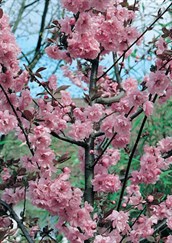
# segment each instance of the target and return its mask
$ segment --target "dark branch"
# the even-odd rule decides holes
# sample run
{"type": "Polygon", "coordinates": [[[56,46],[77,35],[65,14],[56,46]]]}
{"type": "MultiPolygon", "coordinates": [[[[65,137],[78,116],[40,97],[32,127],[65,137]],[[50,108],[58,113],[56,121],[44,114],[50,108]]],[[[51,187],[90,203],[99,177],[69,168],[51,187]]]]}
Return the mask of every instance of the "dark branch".
{"type": "Polygon", "coordinates": [[[146,29],[132,44],[128,47],[118,59],[114,62],[112,66],[111,66],[99,77],[96,79],[98,80],[107,74],[114,66],[115,65],[122,59],[126,56],[125,55],[129,49],[130,50],[145,34],[150,30],[151,30],[154,25],[169,9],[172,5],[172,3],[160,14],[158,14],[158,16],[146,29]]]}
{"type": "Polygon", "coordinates": [[[10,214],[11,218],[13,218],[16,222],[18,226],[21,230],[25,237],[27,241],[27,242],[31,243],[35,243],[34,242],[29,234],[27,230],[16,213],[14,211],[11,206],[4,201],[0,199],[0,204],[8,210],[10,214]]]}
{"type": "Polygon", "coordinates": [[[33,5],[37,2],[39,2],[39,0],[36,0],[31,3],[24,6],[24,10],[25,9],[33,5]]]}
{"type": "Polygon", "coordinates": [[[43,37],[43,33],[45,26],[45,21],[48,10],[48,8],[50,0],[46,0],[45,2],[44,9],[42,17],[41,24],[39,32],[39,35],[36,48],[35,51],[35,58],[39,52],[39,50],[40,50],[43,37]]]}
{"type": "Polygon", "coordinates": [[[30,144],[27,133],[26,132],[18,115],[15,109],[8,96],[8,95],[2,85],[0,85],[0,87],[2,90],[10,106],[11,107],[14,114],[15,115],[18,122],[18,124],[23,133],[28,147],[32,155],[34,155],[34,152],[30,145],[30,144]]]}
{"type": "Polygon", "coordinates": [[[145,124],[147,120],[147,119],[146,115],[143,120],[139,131],[138,134],[137,138],[133,147],[131,154],[130,154],[128,163],[126,171],[124,180],[121,191],[119,200],[118,202],[117,211],[121,210],[120,209],[123,197],[126,185],[128,180],[129,172],[131,166],[132,160],[134,156],[136,149],[138,145],[139,140],[140,140],[143,129],[145,124]]]}
{"type": "Polygon", "coordinates": [[[77,141],[72,139],[68,137],[62,137],[60,136],[56,133],[52,131],[51,134],[53,136],[61,140],[69,143],[74,144],[78,146],[84,147],[87,145],[85,143],[81,141],[77,141]]]}

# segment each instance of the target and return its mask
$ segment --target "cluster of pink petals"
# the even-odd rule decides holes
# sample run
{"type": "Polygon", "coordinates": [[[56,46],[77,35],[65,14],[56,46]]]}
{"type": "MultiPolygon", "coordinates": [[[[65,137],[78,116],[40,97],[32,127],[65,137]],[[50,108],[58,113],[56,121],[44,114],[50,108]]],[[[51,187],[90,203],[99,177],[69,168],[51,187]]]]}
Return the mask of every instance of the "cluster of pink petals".
{"type": "Polygon", "coordinates": [[[170,79],[166,76],[168,75],[165,75],[163,71],[157,71],[154,73],[152,72],[149,77],[149,80],[147,82],[148,91],[152,94],[156,94],[155,93],[159,94],[163,94],[163,91],[167,89],[167,88],[170,84],[170,79]]]}
{"type": "Polygon", "coordinates": [[[172,149],[172,137],[167,137],[163,139],[158,142],[158,148],[160,149],[161,153],[165,153],[171,151],[172,149]]]}
{"type": "Polygon", "coordinates": [[[129,204],[130,205],[131,205],[139,209],[142,209],[143,198],[141,194],[139,185],[133,184],[132,184],[126,188],[126,192],[127,192],[126,196],[124,196],[124,201],[123,205],[124,207],[129,204]]]}
{"type": "Polygon", "coordinates": [[[89,137],[93,130],[92,125],[93,124],[89,121],[80,123],[82,122],[78,121],[76,121],[75,124],[71,125],[71,130],[69,131],[69,135],[76,140],[82,140],[86,138],[90,138],[89,137]]]}
{"type": "Polygon", "coordinates": [[[13,73],[13,75],[16,75],[19,70],[19,63],[17,59],[18,53],[19,55],[20,50],[17,45],[16,42],[14,35],[11,33],[11,29],[10,29],[8,17],[4,14],[0,20],[0,27],[1,25],[0,32],[0,56],[1,62],[0,69],[2,70],[4,66],[8,71],[13,73]]]}
{"type": "Polygon", "coordinates": [[[6,134],[13,130],[15,129],[13,128],[16,128],[18,123],[16,117],[13,115],[9,114],[9,111],[7,110],[3,111],[5,112],[1,111],[0,112],[0,132],[4,134],[6,134]]]}
{"type": "Polygon", "coordinates": [[[107,192],[107,193],[111,192],[115,192],[119,190],[121,187],[121,183],[119,179],[119,176],[114,174],[110,174],[109,175],[108,170],[112,165],[116,165],[120,158],[120,155],[118,150],[114,149],[108,149],[106,152],[95,166],[94,171],[94,179],[92,180],[93,188],[94,186],[94,191],[103,192],[107,192]]]}
{"type": "Polygon", "coordinates": [[[43,126],[44,125],[39,125],[33,129],[33,135],[31,135],[29,136],[29,140],[31,143],[34,150],[34,154],[31,158],[27,156],[23,157],[23,162],[24,162],[27,169],[32,171],[37,170],[39,169],[43,177],[44,176],[45,178],[51,176],[53,171],[55,171],[55,169],[53,163],[54,158],[55,160],[55,155],[53,150],[51,150],[49,146],[50,146],[51,142],[50,131],[48,128],[43,126]]]}
{"type": "Polygon", "coordinates": [[[77,33],[73,33],[72,37],[68,41],[68,51],[69,51],[72,58],[80,58],[91,59],[95,59],[98,55],[100,51],[100,47],[99,42],[95,40],[95,38],[91,35],[86,33],[81,35],[80,35],[77,33]]]}
{"type": "Polygon", "coordinates": [[[79,87],[81,87],[85,89],[85,87],[83,87],[83,81],[86,81],[86,79],[88,83],[88,77],[87,79],[84,75],[82,71],[78,70],[74,72],[70,70],[68,66],[67,65],[60,68],[63,70],[63,75],[68,78],[69,78],[70,81],[74,84],[79,87]]]}
{"type": "Polygon", "coordinates": [[[129,215],[126,211],[126,213],[122,211],[119,212],[115,210],[111,211],[113,212],[105,219],[110,219],[112,222],[112,227],[117,229],[117,231],[123,234],[127,234],[130,229],[129,225],[128,224],[129,219],[129,215]]]}
{"type": "MultiPolygon", "coordinates": [[[[66,20],[61,21],[61,31],[66,34],[66,40],[67,44],[64,47],[56,45],[57,46],[50,46],[46,48],[46,51],[49,56],[54,59],[61,59],[67,61],[67,57],[76,58],[91,59],[95,59],[103,49],[102,55],[111,51],[115,51],[121,52],[125,50],[129,45],[132,41],[138,37],[138,33],[134,27],[124,25],[127,21],[131,21],[134,17],[133,12],[124,7],[120,6],[114,5],[114,1],[110,0],[106,1],[99,0],[93,1],[83,0],[74,2],[70,0],[63,0],[62,3],[65,8],[71,12],[75,13],[79,12],[77,19],[67,17],[66,20]]],[[[117,0],[116,4],[120,2],[117,0]]]]}
{"type": "Polygon", "coordinates": [[[118,88],[118,83],[113,81],[114,80],[112,80],[107,76],[104,78],[99,79],[97,83],[99,87],[99,91],[102,92],[102,96],[105,97],[111,97],[117,94],[118,93],[117,86],[118,88]]]}
{"type": "Polygon", "coordinates": [[[25,189],[21,187],[18,187],[14,189],[12,188],[6,188],[3,193],[2,196],[2,200],[3,200],[9,204],[13,204],[14,205],[18,203],[25,198],[25,189]]]}
{"type": "Polygon", "coordinates": [[[49,57],[56,60],[64,60],[68,62],[70,60],[68,56],[67,57],[67,52],[63,50],[61,50],[56,46],[50,46],[46,48],[46,52],[49,57]]]}
{"type": "Polygon", "coordinates": [[[121,115],[113,114],[115,115],[111,115],[104,119],[101,125],[101,130],[105,133],[106,137],[111,138],[116,132],[117,134],[112,142],[112,146],[120,148],[121,147],[125,147],[129,142],[130,137],[131,123],[128,117],[127,119],[124,114],[119,114],[121,115]]]}
{"type": "Polygon", "coordinates": [[[108,174],[99,174],[95,175],[94,180],[93,178],[92,183],[94,187],[94,191],[103,192],[109,193],[110,192],[114,192],[118,191],[121,187],[121,183],[119,179],[119,177],[118,175],[114,175],[110,174],[106,173],[108,174]]]}
{"type": "Polygon", "coordinates": [[[30,194],[33,204],[41,208],[48,210],[51,214],[60,216],[58,222],[57,227],[61,232],[65,234],[68,239],[73,243],[78,242],[82,242],[87,239],[93,236],[96,227],[96,223],[92,220],[90,214],[93,210],[91,206],[87,203],[81,208],[81,199],[82,195],[81,189],[73,188],[68,180],[70,175],[70,170],[66,167],[63,172],[54,180],[42,178],[34,182],[34,181],[30,182],[29,186],[30,190],[30,194]],[[79,232],[78,228],[82,229],[79,232]],[[65,222],[69,222],[66,225],[65,222]]]}
{"type": "Polygon", "coordinates": [[[140,162],[140,170],[138,171],[133,171],[132,174],[132,179],[131,179],[134,184],[144,183],[147,184],[154,184],[158,180],[162,170],[166,170],[168,167],[172,162],[170,159],[164,159],[162,155],[171,151],[172,151],[172,140],[170,136],[159,141],[158,146],[156,147],[150,146],[145,146],[144,149],[144,155],[141,157],[140,162]]]}
{"type": "Polygon", "coordinates": [[[89,2],[91,1],[85,0],[76,0],[75,2],[71,0],[62,0],[62,3],[65,8],[69,11],[71,11],[75,13],[79,12],[77,11],[82,12],[89,9],[90,8],[90,4],[89,2]]]}
{"type": "Polygon", "coordinates": [[[172,241],[172,235],[169,235],[166,240],[165,243],[171,243],[172,241]]]}
{"type": "Polygon", "coordinates": [[[40,98],[37,102],[39,106],[39,112],[37,116],[38,119],[42,120],[42,125],[48,128],[50,129],[48,130],[58,133],[61,131],[65,130],[67,127],[67,123],[68,117],[66,113],[67,113],[69,109],[68,105],[70,104],[71,104],[71,99],[70,95],[67,94],[69,93],[63,92],[61,90],[63,99],[63,104],[60,103],[59,107],[57,102],[57,106],[53,106],[48,102],[40,98]],[[61,108],[62,106],[63,108],[63,109],[61,108]],[[66,106],[67,104],[67,107],[64,106],[66,106]]]}
{"type": "Polygon", "coordinates": [[[0,216],[0,228],[3,228],[4,229],[10,226],[11,226],[12,222],[8,217],[4,216],[0,216]]]}
{"type": "Polygon", "coordinates": [[[112,149],[107,149],[106,153],[103,155],[99,162],[99,164],[101,164],[105,167],[107,168],[111,166],[112,165],[116,165],[117,163],[120,159],[120,154],[119,150],[115,149],[114,149],[110,148],[112,149]]]}
{"type": "Polygon", "coordinates": [[[152,235],[153,235],[154,231],[153,226],[158,222],[157,217],[153,216],[149,217],[142,215],[142,217],[141,215],[133,226],[131,232],[130,230],[129,238],[132,243],[138,243],[141,238],[145,238],[144,239],[152,235]]]}
{"type": "Polygon", "coordinates": [[[155,184],[158,179],[159,179],[159,175],[161,174],[161,170],[162,170],[167,167],[166,166],[164,159],[161,156],[160,150],[157,148],[145,146],[144,151],[144,155],[141,157],[140,162],[140,170],[138,171],[133,171],[132,174],[132,179],[133,183],[137,184],[141,183],[150,184],[155,184]]]}

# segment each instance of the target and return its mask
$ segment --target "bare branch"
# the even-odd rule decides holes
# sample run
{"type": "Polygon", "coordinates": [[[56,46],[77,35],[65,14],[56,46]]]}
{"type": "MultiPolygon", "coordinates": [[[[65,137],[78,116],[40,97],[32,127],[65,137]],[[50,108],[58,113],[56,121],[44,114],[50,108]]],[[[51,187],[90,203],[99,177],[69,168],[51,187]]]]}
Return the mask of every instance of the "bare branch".
{"type": "Polygon", "coordinates": [[[24,6],[24,10],[25,9],[31,6],[37,2],[39,2],[39,0],[36,0],[31,3],[24,6]]]}
{"type": "Polygon", "coordinates": [[[43,13],[41,22],[41,26],[40,27],[38,39],[35,51],[35,54],[33,60],[32,59],[31,64],[35,59],[36,58],[37,60],[37,55],[39,55],[40,50],[42,42],[44,29],[45,27],[45,22],[48,11],[48,7],[49,7],[50,0],[45,0],[44,10],[43,13]]]}
{"type": "Polygon", "coordinates": [[[96,100],[97,103],[109,105],[116,102],[119,102],[121,98],[123,98],[125,96],[125,92],[123,91],[121,91],[119,95],[112,97],[105,98],[101,97],[97,99],[96,100]]]}
{"type": "Polygon", "coordinates": [[[79,141],[74,140],[68,137],[62,137],[53,131],[52,130],[51,135],[61,140],[69,143],[74,144],[78,146],[85,147],[86,146],[85,142],[79,141]]]}

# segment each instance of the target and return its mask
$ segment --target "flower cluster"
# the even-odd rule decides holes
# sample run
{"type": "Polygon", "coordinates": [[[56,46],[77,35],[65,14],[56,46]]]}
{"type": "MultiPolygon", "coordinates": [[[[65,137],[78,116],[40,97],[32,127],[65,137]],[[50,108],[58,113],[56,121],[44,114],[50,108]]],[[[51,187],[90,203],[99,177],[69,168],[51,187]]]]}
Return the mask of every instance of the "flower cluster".
{"type": "Polygon", "coordinates": [[[63,6],[68,10],[76,14],[78,11],[80,16],[76,19],[72,18],[67,18],[61,22],[61,32],[66,33],[65,39],[66,37],[65,43],[61,43],[57,46],[50,46],[46,48],[46,52],[51,58],[67,60],[67,56],[73,58],[94,59],[98,56],[100,52],[104,53],[108,53],[111,51],[120,52],[124,51],[135,38],[137,38],[138,34],[135,28],[126,25],[127,21],[129,23],[134,17],[134,13],[126,8],[119,5],[117,0],[115,5],[113,1],[90,1],[86,0],[78,1],[74,3],[68,0],[63,0],[63,6]]]}
{"type": "Polygon", "coordinates": [[[34,182],[30,182],[30,187],[29,185],[31,199],[33,204],[41,208],[48,210],[51,214],[60,216],[57,224],[57,228],[63,233],[64,233],[69,240],[74,243],[77,242],[82,242],[87,239],[93,236],[96,227],[96,223],[92,220],[90,214],[93,209],[88,203],[85,203],[83,207],[81,204],[82,196],[82,191],[78,188],[73,188],[69,181],[70,171],[68,168],[64,168],[63,172],[54,180],[41,178],[41,179],[34,182]]]}

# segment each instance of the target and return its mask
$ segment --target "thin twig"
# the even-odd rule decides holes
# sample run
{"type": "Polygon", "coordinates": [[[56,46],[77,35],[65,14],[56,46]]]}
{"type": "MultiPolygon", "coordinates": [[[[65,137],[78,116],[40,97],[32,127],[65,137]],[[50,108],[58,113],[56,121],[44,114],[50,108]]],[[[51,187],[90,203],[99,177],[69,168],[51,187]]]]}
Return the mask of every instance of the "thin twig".
{"type": "Polygon", "coordinates": [[[126,49],[123,53],[113,64],[113,65],[110,66],[102,75],[97,78],[97,80],[98,80],[107,74],[114,66],[115,65],[124,57],[128,50],[132,49],[130,48],[132,47],[145,35],[148,31],[152,29],[153,25],[167,12],[172,5],[172,3],[170,4],[169,5],[161,14],[158,15],[158,16],[146,29],[131,45],[126,49]]]}
{"type": "Polygon", "coordinates": [[[53,131],[52,130],[51,135],[63,141],[73,144],[78,145],[76,146],[86,147],[86,143],[82,141],[77,141],[72,139],[68,137],[62,137],[53,131]]]}
{"type": "Polygon", "coordinates": [[[34,152],[30,145],[30,144],[27,133],[26,133],[25,129],[24,129],[21,121],[15,109],[8,96],[8,95],[2,85],[0,83],[0,88],[1,88],[9,104],[12,109],[12,110],[16,117],[18,122],[18,124],[23,133],[27,144],[30,151],[33,156],[34,156],[34,152]]]}
{"type": "Polygon", "coordinates": [[[16,222],[18,226],[21,230],[25,237],[27,241],[27,242],[31,243],[35,243],[34,242],[28,232],[26,228],[23,224],[18,216],[9,204],[8,204],[4,201],[0,199],[0,204],[8,210],[10,214],[11,218],[13,218],[16,222]]]}
{"type": "Polygon", "coordinates": [[[138,133],[138,135],[132,150],[131,154],[130,154],[128,163],[126,171],[125,176],[122,187],[118,203],[117,207],[117,211],[119,211],[121,206],[122,201],[125,189],[128,179],[129,171],[131,166],[132,160],[134,156],[138,143],[141,137],[142,132],[145,124],[147,120],[147,116],[145,116],[142,122],[140,129],[138,133]]]}
{"type": "Polygon", "coordinates": [[[109,138],[109,140],[105,147],[102,151],[100,155],[95,159],[93,166],[93,168],[102,157],[105,152],[113,140],[117,134],[116,131],[111,138],[110,140],[109,138]]]}
{"type": "Polygon", "coordinates": [[[39,0],[36,0],[31,3],[24,6],[24,10],[25,9],[31,6],[37,2],[39,2],[39,0]]]}

